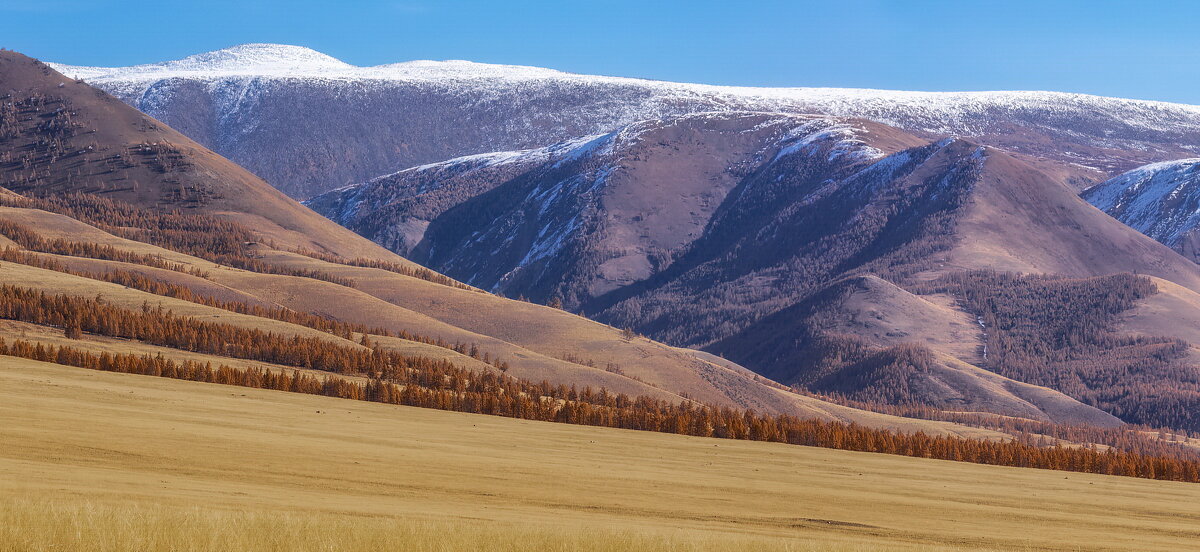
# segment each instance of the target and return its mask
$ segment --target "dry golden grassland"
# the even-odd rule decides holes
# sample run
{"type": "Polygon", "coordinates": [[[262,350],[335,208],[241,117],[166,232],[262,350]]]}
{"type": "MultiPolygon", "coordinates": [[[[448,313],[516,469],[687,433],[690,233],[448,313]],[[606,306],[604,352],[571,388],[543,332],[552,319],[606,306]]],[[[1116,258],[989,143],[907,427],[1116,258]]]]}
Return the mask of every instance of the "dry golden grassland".
{"type": "MultiPolygon", "coordinates": [[[[357,516],[319,512],[311,513],[264,512],[210,508],[162,508],[123,503],[72,502],[16,497],[0,500],[0,518],[7,524],[0,528],[0,550],[88,550],[114,552],[139,550],[286,551],[339,551],[343,550],[448,551],[590,550],[619,552],[633,550],[744,550],[813,549],[800,543],[781,546],[778,539],[736,535],[639,532],[599,528],[587,532],[535,524],[501,523],[468,521],[444,522],[402,518],[357,516]]],[[[818,547],[835,551],[841,547],[818,547]]]]}
{"type": "Polygon", "coordinates": [[[1200,485],[979,465],[763,443],[720,440],[525,421],[148,377],[90,371],[0,356],[0,551],[33,550],[840,550],[1193,550],[1200,539],[1200,485]]]}

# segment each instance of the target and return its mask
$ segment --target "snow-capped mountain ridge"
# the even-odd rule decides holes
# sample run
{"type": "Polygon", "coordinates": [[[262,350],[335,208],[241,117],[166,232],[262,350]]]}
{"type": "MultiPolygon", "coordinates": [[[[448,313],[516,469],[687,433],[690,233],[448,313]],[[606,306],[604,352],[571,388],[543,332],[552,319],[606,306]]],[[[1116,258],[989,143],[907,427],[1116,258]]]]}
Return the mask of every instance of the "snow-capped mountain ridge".
{"type": "Polygon", "coordinates": [[[124,67],[93,67],[54,63],[48,64],[68,76],[83,78],[97,84],[107,82],[184,77],[218,78],[230,76],[249,76],[287,78],[410,80],[467,79],[552,79],[647,86],[704,94],[719,93],[734,96],[816,101],[841,110],[858,110],[858,103],[872,97],[878,104],[929,105],[950,115],[983,104],[1014,106],[1031,103],[1110,103],[1180,109],[1200,113],[1200,106],[1149,100],[1141,100],[1052,91],[978,91],[956,92],[912,91],[858,88],[812,87],[749,87],[685,83],[639,78],[580,74],[532,66],[482,63],[464,60],[415,60],[363,67],[352,65],[307,47],[278,44],[245,44],[165,62],[124,67]],[[853,106],[839,105],[850,101],[853,106]]]}
{"type": "Polygon", "coordinates": [[[1055,92],[922,92],[827,88],[761,88],[679,83],[632,78],[575,74],[544,68],[456,61],[412,61],[368,67],[353,66],[305,47],[253,44],[192,56],[181,60],[122,68],[53,66],[68,76],[79,76],[254,171],[290,195],[303,198],[406,168],[484,152],[534,149],[575,137],[608,133],[637,121],[706,112],[762,112],[829,115],[870,120],[896,126],[931,140],[954,135],[1006,150],[1071,164],[1081,186],[1148,162],[1200,155],[1200,110],[1198,106],[1055,92]]]}
{"type": "Polygon", "coordinates": [[[78,66],[61,63],[47,63],[65,75],[98,82],[133,80],[153,80],[178,77],[220,78],[234,76],[249,76],[271,78],[366,79],[391,80],[425,80],[449,77],[468,78],[537,78],[583,76],[540,67],[481,63],[464,60],[415,60],[371,66],[355,66],[328,55],[306,47],[276,44],[246,44],[194,55],[177,60],[123,67],[78,66]]]}

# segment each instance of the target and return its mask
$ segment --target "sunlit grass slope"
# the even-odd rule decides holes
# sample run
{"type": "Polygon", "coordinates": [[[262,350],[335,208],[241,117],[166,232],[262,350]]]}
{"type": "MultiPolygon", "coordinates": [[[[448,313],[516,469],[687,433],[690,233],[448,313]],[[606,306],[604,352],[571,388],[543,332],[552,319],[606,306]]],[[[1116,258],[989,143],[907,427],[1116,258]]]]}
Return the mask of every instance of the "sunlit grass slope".
{"type": "Polygon", "coordinates": [[[961,549],[1002,550],[1190,550],[1200,539],[1200,485],[979,465],[763,443],[707,439],[525,421],[76,369],[0,356],[0,550],[755,550],[961,549]]]}

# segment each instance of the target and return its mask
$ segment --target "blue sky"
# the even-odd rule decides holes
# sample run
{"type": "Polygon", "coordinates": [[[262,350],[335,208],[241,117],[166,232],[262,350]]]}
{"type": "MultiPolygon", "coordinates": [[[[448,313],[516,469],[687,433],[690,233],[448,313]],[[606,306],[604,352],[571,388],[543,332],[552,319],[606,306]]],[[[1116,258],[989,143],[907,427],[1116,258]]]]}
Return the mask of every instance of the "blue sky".
{"type": "Polygon", "coordinates": [[[308,46],[360,66],[417,59],[454,59],[542,66],[577,72],[732,85],[861,87],[924,90],[1057,90],[1200,104],[1200,2],[1027,1],[928,1],[838,0],[785,2],[640,1],[520,2],[395,0],[347,2],[223,0],[201,2],[77,0],[0,0],[0,45],[49,61],[91,65],[125,65],[170,59],[247,42],[275,42],[308,46]]]}

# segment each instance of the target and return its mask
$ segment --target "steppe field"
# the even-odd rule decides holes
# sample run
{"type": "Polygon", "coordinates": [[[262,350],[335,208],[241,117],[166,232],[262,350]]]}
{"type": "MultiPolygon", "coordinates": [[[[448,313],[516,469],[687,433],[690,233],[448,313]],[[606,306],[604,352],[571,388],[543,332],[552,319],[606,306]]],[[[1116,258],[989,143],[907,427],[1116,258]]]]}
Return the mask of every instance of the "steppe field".
{"type": "Polygon", "coordinates": [[[1200,540],[1200,485],[959,463],[755,442],[742,442],[535,422],[78,369],[0,356],[0,551],[53,550],[89,551],[550,550],[1195,550],[1200,540]]]}

